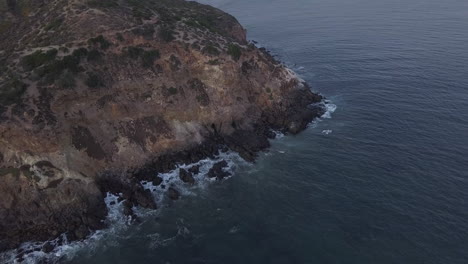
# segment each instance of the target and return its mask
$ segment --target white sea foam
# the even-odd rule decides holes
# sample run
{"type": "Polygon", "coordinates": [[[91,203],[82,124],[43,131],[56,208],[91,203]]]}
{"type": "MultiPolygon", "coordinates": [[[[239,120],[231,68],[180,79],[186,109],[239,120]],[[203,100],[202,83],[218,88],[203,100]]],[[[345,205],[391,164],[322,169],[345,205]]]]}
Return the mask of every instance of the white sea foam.
{"type": "Polygon", "coordinates": [[[332,133],[332,130],[324,130],[323,129],[322,134],[328,135],[332,133]]]}
{"type": "MultiPolygon", "coordinates": [[[[97,250],[108,247],[118,246],[117,237],[130,227],[131,219],[123,214],[123,201],[119,201],[119,197],[112,194],[107,194],[105,200],[108,210],[108,214],[105,220],[109,227],[107,229],[96,231],[86,239],[82,241],[67,241],[66,236],[62,235],[61,237],[48,242],[55,246],[54,250],[49,253],[44,253],[41,249],[45,243],[41,242],[35,242],[23,243],[19,248],[0,254],[0,263],[20,263],[33,264],[42,261],[46,263],[57,263],[65,259],[71,259],[81,250],[86,249],[87,254],[91,254],[97,250]],[[18,262],[18,255],[22,255],[23,262],[18,262]]],[[[212,182],[217,179],[211,179],[206,176],[211,167],[217,162],[224,160],[229,164],[224,170],[234,173],[239,165],[244,165],[248,164],[235,152],[230,151],[221,153],[213,159],[208,158],[192,164],[181,164],[175,169],[167,173],[159,174],[163,181],[159,186],[155,186],[150,182],[142,182],[143,187],[151,191],[156,202],[162,209],[168,198],[166,194],[170,186],[179,191],[182,197],[192,196],[196,196],[198,191],[206,188],[212,182]],[[179,173],[180,169],[187,169],[199,165],[200,167],[200,173],[193,175],[196,184],[192,185],[184,183],[179,177],[179,173]]],[[[151,234],[151,240],[150,247],[154,248],[165,245],[181,235],[188,235],[190,232],[188,228],[182,224],[178,224],[179,228],[178,234],[175,237],[163,239],[157,234],[151,234]]],[[[314,127],[320,120],[330,118],[338,107],[327,100],[324,104],[326,111],[322,116],[311,123],[310,126],[314,127]]],[[[159,214],[161,209],[149,211],[139,208],[134,208],[135,214],[139,217],[144,217],[148,214],[159,214]]],[[[282,132],[273,131],[276,135],[275,139],[280,139],[286,136],[282,132]]],[[[229,233],[233,233],[237,232],[237,227],[233,227],[229,233]]],[[[331,133],[331,130],[323,130],[322,133],[327,134],[331,133]]],[[[284,150],[279,152],[283,154],[284,150]]]]}
{"type": "Polygon", "coordinates": [[[79,251],[85,248],[89,252],[93,252],[98,244],[102,245],[101,241],[106,240],[107,246],[112,246],[113,242],[115,245],[115,240],[111,239],[107,240],[107,238],[119,233],[128,228],[131,219],[123,214],[123,201],[118,202],[118,196],[107,194],[105,200],[108,210],[108,215],[104,221],[108,224],[109,228],[104,230],[100,230],[93,233],[86,239],[81,241],[75,241],[69,242],[64,234],[58,238],[48,242],[54,246],[54,250],[49,253],[41,251],[42,246],[46,243],[42,242],[34,242],[24,243],[17,249],[4,253],[0,257],[0,263],[18,263],[33,264],[41,261],[44,263],[58,263],[62,260],[71,258],[76,255],[79,251]],[[22,262],[18,257],[24,251],[23,260],[22,262]]]}
{"type": "Polygon", "coordinates": [[[321,118],[329,118],[333,117],[331,115],[336,111],[337,107],[337,106],[329,101],[326,101],[325,103],[325,107],[326,111],[322,116],[321,118]]]}
{"type": "Polygon", "coordinates": [[[275,135],[275,139],[280,139],[286,136],[285,135],[285,134],[279,131],[273,130],[272,130],[275,135]]]}
{"type": "MultiPolygon", "coordinates": [[[[68,242],[65,235],[50,242],[55,247],[53,251],[49,253],[44,253],[41,249],[45,243],[41,242],[36,242],[24,243],[17,249],[6,252],[0,255],[0,263],[20,263],[33,264],[43,260],[46,263],[57,263],[64,259],[71,259],[81,250],[86,249],[87,254],[91,254],[95,251],[108,247],[118,246],[118,237],[122,235],[129,227],[131,223],[131,218],[123,214],[123,201],[119,201],[119,197],[115,195],[108,193],[105,200],[108,210],[108,214],[105,221],[108,225],[107,229],[96,231],[85,240],[68,242]],[[17,256],[23,252],[27,252],[22,256],[23,261],[19,262],[17,256]]],[[[157,175],[164,180],[159,186],[155,186],[150,182],[142,182],[144,188],[151,190],[154,198],[159,207],[163,209],[168,199],[166,192],[172,187],[179,191],[182,197],[193,196],[197,195],[197,192],[206,188],[212,182],[217,179],[211,179],[206,176],[211,167],[216,163],[225,159],[228,165],[224,170],[234,173],[239,165],[243,164],[247,164],[237,153],[230,151],[221,153],[212,159],[208,158],[204,159],[192,164],[180,164],[173,171],[157,175]],[[181,168],[188,169],[196,165],[200,166],[199,173],[194,175],[195,185],[190,185],[179,179],[179,172],[181,168]]],[[[150,246],[155,247],[162,246],[172,241],[175,237],[162,240],[158,234],[152,234],[150,246]]],[[[148,215],[159,214],[161,210],[148,210],[140,208],[133,208],[136,215],[142,218],[148,215]]],[[[190,232],[188,228],[182,223],[177,223],[178,227],[178,234],[175,236],[187,236],[190,232]]]]}

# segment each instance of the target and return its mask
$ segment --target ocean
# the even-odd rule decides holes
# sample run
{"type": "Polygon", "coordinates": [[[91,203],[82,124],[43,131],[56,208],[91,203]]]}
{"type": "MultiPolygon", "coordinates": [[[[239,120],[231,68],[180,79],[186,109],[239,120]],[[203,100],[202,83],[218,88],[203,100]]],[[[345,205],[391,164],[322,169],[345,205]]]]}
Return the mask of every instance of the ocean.
{"type": "MultiPolygon", "coordinates": [[[[244,163],[234,152],[226,154],[233,176],[221,182],[200,181],[196,187],[184,189],[182,200],[167,203],[157,211],[139,210],[141,224],[128,225],[120,213],[119,204],[111,205],[112,197],[107,198],[111,211],[108,221],[112,224],[110,229],[98,232],[85,242],[75,242],[61,247],[49,255],[36,254],[26,258],[26,262],[90,263],[162,263],[166,264],[191,263],[355,263],[467,264],[468,257],[468,0],[456,0],[202,0],[235,16],[248,31],[248,38],[265,47],[308,82],[313,90],[326,96],[330,102],[327,114],[298,136],[278,135],[269,151],[262,153],[255,164],[244,163]]],[[[165,176],[176,182],[176,172],[165,176]]],[[[201,161],[207,168],[212,161],[201,161]]]]}

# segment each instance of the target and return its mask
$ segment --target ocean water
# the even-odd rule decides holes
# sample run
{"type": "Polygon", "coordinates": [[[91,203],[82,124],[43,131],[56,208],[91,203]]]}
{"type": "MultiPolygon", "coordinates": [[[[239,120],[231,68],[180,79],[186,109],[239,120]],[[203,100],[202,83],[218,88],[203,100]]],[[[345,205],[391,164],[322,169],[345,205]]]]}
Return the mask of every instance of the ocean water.
{"type": "MultiPolygon", "coordinates": [[[[429,263],[468,264],[468,0],[202,0],[233,14],[247,28],[249,38],[264,46],[293,69],[317,91],[325,95],[331,101],[328,114],[297,136],[279,136],[269,151],[261,154],[256,164],[243,163],[235,153],[223,154],[229,160],[234,176],[222,182],[210,182],[201,176],[196,187],[184,189],[184,196],[177,202],[162,201],[164,208],[154,212],[138,210],[143,223],[128,226],[119,211],[119,204],[111,205],[115,197],[109,196],[111,229],[99,232],[85,242],[68,244],[47,255],[35,253],[26,257],[26,262],[93,263],[225,263],[357,263],[429,263]]],[[[165,177],[177,185],[176,171],[165,177]]],[[[214,161],[201,161],[207,166],[214,161]]]]}

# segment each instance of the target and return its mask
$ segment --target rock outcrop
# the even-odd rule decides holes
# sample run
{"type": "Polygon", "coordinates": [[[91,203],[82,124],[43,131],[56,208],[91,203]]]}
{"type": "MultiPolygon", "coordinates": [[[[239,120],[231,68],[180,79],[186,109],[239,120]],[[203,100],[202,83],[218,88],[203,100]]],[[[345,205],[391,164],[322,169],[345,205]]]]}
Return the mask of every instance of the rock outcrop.
{"type": "MultiPolygon", "coordinates": [[[[140,185],[141,180],[162,184],[156,173],[171,170],[178,161],[196,161],[216,154],[222,145],[239,152],[246,160],[253,161],[257,152],[269,147],[270,128],[298,134],[314,118],[323,114],[323,108],[317,105],[322,99],[288,69],[263,50],[247,42],[245,31],[235,18],[215,8],[181,0],[0,0],[0,250],[16,247],[23,241],[52,239],[65,232],[72,239],[82,239],[91,230],[102,228],[106,210],[103,198],[107,192],[122,193],[128,201],[129,215],[133,205],[157,208],[148,192],[140,185]]],[[[224,178],[226,174],[221,163],[211,172],[213,177],[224,178]]],[[[179,198],[173,190],[171,198],[179,198]]],[[[191,177],[181,176],[189,182],[191,177]]]]}

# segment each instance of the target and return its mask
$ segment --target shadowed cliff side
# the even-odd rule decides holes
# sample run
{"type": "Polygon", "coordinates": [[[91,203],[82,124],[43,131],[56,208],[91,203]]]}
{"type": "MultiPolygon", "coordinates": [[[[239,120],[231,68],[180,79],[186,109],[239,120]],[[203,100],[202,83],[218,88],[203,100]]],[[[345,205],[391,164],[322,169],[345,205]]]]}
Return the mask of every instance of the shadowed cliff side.
{"type": "Polygon", "coordinates": [[[130,204],[153,208],[157,206],[138,180],[154,180],[157,173],[173,168],[177,162],[198,160],[216,153],[221,146],[226,146],[240,153],[246,160],[253,161],[257,152],[267,148],[271,128],[295,134],[304,129],[311,120],[324,112],[318,104],[323,98],[315,94],[290,71],[264,51],[247,42],[245,31],[233,17],[217,9],[196,3],[179,0],[70,0],[43,1],[35,0],[0,0],[0,137],[0,250],[15,247],[26,240],[48,240],[64,232],[72,239],[82,239],[92,230],[101,229],[106,210],[103,198],[107,192],[121,193],[130,204]]]}

